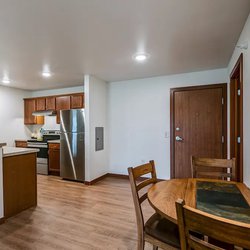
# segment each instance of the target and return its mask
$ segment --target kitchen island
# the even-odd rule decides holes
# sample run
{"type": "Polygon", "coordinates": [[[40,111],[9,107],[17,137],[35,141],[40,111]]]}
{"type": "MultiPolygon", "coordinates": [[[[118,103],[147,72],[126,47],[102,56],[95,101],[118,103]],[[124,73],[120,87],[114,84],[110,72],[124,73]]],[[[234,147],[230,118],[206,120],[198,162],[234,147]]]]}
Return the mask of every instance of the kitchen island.
{"type": "Polygon", "coordinates": [[[2,161],[3,199],[3,203],[4,219],[8,218],[24,210],[37,205],[37,188],[36,165],[36,155],[39,150],[37,149],[26,148],[6,147],[2,147],[1,150],[2,157],[2,161]]]}

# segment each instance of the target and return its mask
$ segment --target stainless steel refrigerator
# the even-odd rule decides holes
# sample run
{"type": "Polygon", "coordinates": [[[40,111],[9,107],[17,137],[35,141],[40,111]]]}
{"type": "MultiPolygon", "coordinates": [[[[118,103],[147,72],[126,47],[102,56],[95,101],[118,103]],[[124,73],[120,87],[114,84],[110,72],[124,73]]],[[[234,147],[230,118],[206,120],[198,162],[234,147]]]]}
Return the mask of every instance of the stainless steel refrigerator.
{"type": "Polygon", "coordinates": [[[85,116],[84,109],[74,109],[72,110],[61,110],[60,113],[61,122],[60,128],[61,132],[60,137],[60,174],[62,178],[70,180],[81,181],[85,181],[85,149],[84,142],[85,132],[84,134],[85,128],[85,116]]]}

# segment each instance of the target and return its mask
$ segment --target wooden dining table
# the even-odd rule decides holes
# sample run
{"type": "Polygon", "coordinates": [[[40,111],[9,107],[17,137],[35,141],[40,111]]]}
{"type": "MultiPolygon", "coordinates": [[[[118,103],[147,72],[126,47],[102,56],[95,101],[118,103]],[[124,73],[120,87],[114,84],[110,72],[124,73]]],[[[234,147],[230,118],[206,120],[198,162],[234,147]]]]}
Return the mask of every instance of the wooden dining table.
{"type": "Polygon", "coordinates": [[[196,208],[220,216],[238,220],[249,223],[250,219],[250,189],[243,183],[206,179],[194,179],[190,178],[188,179],[173,179],[159,182],[153,185],[148,191],[148,199],[150,204],[159,214],[177,224],[177,219],[175,203],[178,198],[185,200],[185,204],[193,208],[196,208]],[[220,203],[218,204],[212,204],[214,203],[220,203]],[[223,209],[229,209],[226,211],[223,209]]]}

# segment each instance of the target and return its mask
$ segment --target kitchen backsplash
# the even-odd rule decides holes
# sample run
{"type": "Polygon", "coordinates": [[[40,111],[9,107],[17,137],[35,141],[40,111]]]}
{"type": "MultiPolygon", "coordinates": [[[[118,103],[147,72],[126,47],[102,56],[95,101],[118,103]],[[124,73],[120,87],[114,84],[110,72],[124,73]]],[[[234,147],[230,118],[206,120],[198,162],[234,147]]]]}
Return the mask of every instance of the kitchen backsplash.
{"type": "Polygon", "coordinates": [[[60,124],[57,124],[56,121],[56,117],[54,116],[45,116],[45,121],[43,125],[27,125],[26,127],[28,128],[30,136],[30,138],[32,134],[37,134],[39,133],[41,128],[43,128],[45,130],[60,130],[60,124]]]}

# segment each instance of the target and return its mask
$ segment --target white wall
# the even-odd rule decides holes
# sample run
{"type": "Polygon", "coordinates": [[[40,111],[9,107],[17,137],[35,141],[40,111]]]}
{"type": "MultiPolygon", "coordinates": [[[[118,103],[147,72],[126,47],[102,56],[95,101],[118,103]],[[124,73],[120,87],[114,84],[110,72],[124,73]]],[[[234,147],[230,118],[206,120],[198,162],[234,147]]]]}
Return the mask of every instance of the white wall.
{"type": "Polygon", "coordinates": [[[110,144],[109,153],[109,173],[127,174],[127,168],[130,166],[135,166],[153,159],[156,163],[157,173],[159,178],[170,179],[170,140],[169,136],[170,128],[170,88],[218,83],[227,83],[227,69],[214,70],[199,72],[142,79],[109,83],[109,132],[110,136],[109,140],[110,144]],[[167,133],[168,138],[165,138],[167,133]]]}
{"type": "Polygon", "coordinates": [[[0,218],[3,218],[4,216],[4,206],[3,201],[4,203],[3,198],[3,152],[1,147],[0,149],[0,218]]]}
{"type": "Polygon", "coordinates": [[[250,153],[249,155],[250,147],[250,93],[250,15],[247,20],[244,28],[241,34],[239,39],[238,44],[241,44],[248,41],[249,47],[247,50],[243,50],[236,48],[234,51],[228,67],[228,82],[230,81],[229,78],[231,72],[241,53],[243,53],[243,109],[243,133],[244,139],[243,150],[243,164],[244,168],[243,173],[244,179],[243,181],[250,187],[250,153]]]}
{"type": "Polygon", "coordinates": [[[84,83],[85,91],[84,89],[85,95],[85,165],[86,181],[90,181],[107,173],[108,171],[108,159],[107,124],[107,83],[101,80],[89,75],[85,75],[84,83]],[[104,150],[99,151],[95,151],[95,127],[104,127],[104,150]]]}
{"type": "Polygon", "coordinates": [[[65,88],[57,89],[44,90],[36,91],[32,91],[32,97],[37,97],[46,96],[55,95],[66,94],[77,93],[84,92],[84,86],[78,86],[74,87],[65,88]]]}
{"type": "Polygon", "coordinates": [[[0,86],[0,138],[0,142],[6,142],[10,146],[14,146],[15,139],[27,139],[30,135],[28,128],[24,124],[24,109],[23,98],[28,97],[32,94],[28,91],[26,91],[13,88],[6,87],[4,86],[0,86]]]}

